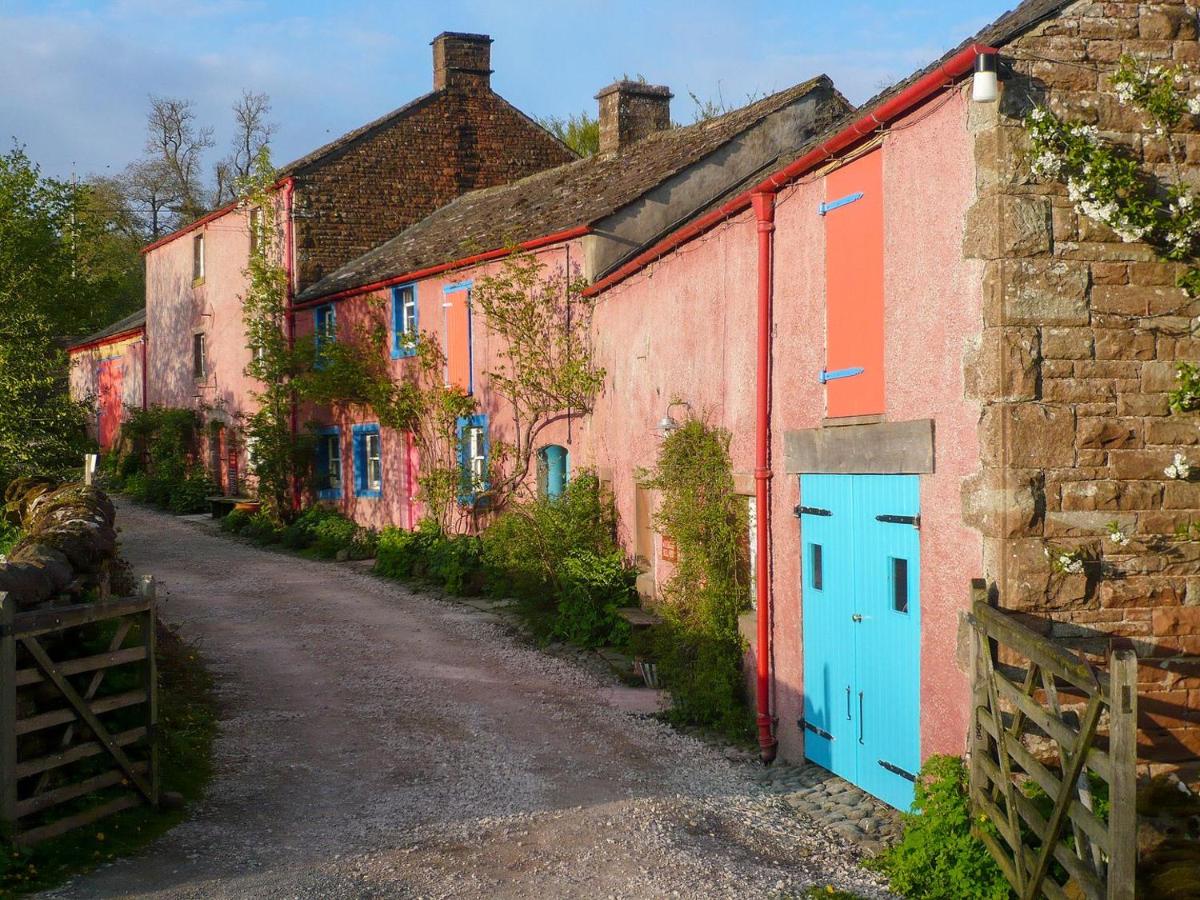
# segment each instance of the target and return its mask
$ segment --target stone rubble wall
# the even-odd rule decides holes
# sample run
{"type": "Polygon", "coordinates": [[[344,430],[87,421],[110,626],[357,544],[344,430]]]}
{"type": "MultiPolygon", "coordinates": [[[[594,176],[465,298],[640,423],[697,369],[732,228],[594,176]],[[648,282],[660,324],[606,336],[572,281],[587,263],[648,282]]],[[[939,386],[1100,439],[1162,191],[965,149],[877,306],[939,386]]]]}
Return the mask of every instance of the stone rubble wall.
{"type": "MultiPolygon", "coordinates": [[[[1142,757],[1151,772],[1194,761],[1200,753],[1200,541],[1177,539],[1176,527],[1200,520],[1200,481],[1174,481],[1163,473],[1178,451],[1200,467],[1200,415],[1172,415],[1167,407],[1178,361],[1200,362],[1200,336],[1193,331],[1200,308],[1174,286],[1179,266],[1161,262],[1149,246],[1124,243],[1104,226],[1076,214],[1061,185],[1035,183],[1029,174],[1022,118],[1034,104],[1046,104],[1060,116],[1097,125],[1103,136],[1124,146],[1160,176],[1170,173],[1164,141],[1153,137],[1136,111],[1119,104],[1108,80],[1121,55],[1200,67],[1196,11],[1183,3],[1079,2],[1001,49],[1001,59],[1012,65],[998,103],[973,105],[970,125],[975,141],[978,199],[968,215],[964,255],[985,261],[984,323],[966,370],[967,393],[984,404],[980,425],[981,471],[964,487],[964,516],[985,535],[985,573],[1005,608],[1027,613],[1049,633],[1088,652],[1103,653],[1111,646],[1131,646],[1145,662],[1141,669],[1142,757]],[[1045,547],[1099,551],[1102,562],[1083,575],[1054,574],[1045,554],[1045,547]],[[1133,540],[1126,548],[1109,541],[1106,525],[1115,520],[1133,540]]],[[[1200,133],[1175,135],[1187,178],[1200,183],[1200,133]]]]}

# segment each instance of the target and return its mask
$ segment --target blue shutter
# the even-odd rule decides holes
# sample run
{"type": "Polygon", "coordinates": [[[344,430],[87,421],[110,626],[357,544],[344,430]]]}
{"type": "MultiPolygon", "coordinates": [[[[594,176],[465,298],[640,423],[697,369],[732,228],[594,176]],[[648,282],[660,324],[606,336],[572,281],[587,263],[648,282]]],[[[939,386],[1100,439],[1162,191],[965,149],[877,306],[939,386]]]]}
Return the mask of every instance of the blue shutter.
{"type": "MultiPolygon", "coordinates": [[[[362,498],[380,498],[382,491],[382,476],[380,489],[370,489],[368,482],[367,459],[367,435],[380,435],[380,429],[378,424],[361,424],[353,426],[353,436],[352,440],[354,473],[355,496],[362,498]]],[[[382,446],[380,442],[380,464],[382,469],[382,446]]]]}
{"type": "Polygon", "coordinates": [[[415,338],[419,333],[419,309],[416,283],[394,287],[392,291],[392,358],[402,358],[414,356],[416,351],[414,346],[404,346],[404,336],[410,334],[415,338]],[[412,320],[405,322],[405,304],[407,295],[412,295],[412,320]]]}

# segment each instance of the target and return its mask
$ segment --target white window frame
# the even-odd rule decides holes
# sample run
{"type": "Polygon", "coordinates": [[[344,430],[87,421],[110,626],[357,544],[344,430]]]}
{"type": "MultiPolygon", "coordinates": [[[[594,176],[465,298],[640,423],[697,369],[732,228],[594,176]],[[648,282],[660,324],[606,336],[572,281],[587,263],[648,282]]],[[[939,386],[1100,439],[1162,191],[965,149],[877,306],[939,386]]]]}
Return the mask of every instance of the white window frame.
{"type": "Polygon", "coordinates": [[[367,490],[380,492],[382,485],[381,435],[377,432],[371,432],[364,435],[364,446],[366,462],[366,476],[365,481],[367,490]]]}

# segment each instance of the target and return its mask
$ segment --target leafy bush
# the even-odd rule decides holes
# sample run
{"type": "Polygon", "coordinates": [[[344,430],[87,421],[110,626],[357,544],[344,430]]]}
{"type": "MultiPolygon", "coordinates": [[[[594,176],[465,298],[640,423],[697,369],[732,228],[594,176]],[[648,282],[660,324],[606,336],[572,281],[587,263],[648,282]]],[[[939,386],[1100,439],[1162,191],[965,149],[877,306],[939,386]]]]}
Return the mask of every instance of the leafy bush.
{"type": "Polygon", "coordinates": [[[323,517],[313,528],[313,541],[310,549],[314,555],[324,558],[333,558],[343,549],[348,551],[359,528],[355,523],[339,514],[323,517]]]}
{"type": "Polygon", "coordinates": [[[239,534],[244,530],[251,520],[252,517],[250,513],[244,510],[235,509],[219,520],[219,526],[221,530],[228,533],[239,534]]]}
{"type": "Polygon", "coordinates": [[[615,551],[615,513],[611,504],[602,497],[599,480],[593,473],[584,470],[575,475],[559,498],[537,500],[512,506],[485,531],[482,537],[482,562],[491,592],[526,600],[550,609],[560,588],[559,577],[564,561],[573,552],[584,551],[603,556],[615,551]]]}
{"type": "MultiPolygon", "coordinates": [[[[892,890],[901,895],[919,900],[1007,900],[1012,893],[999,868],[982,843],[972,836],[967,773],[961,757],[936,755],[926,761],[916,782],[913,813],[904,815],[904,833],[901,843],[876,859],[872,865],[888,876],[892,890]]],[[[981,827],[990,827],[990,823],[981,822],[981,827]]]]}
{"type": "Polygon", "coordinates": [[[414,532],[395,527],[384,528],[378,537],[374,571],[383,576],[400,579],[409,579],[424,573],[423,564],[430,545],[440,536],[440,530],[433,520],[424,520],[414,532]]]}
{"type": "Polygon", "coordinates": [[[481,541],[478,537],[467,535],[443,535],[433,541],[428,550],[425,564],[427,577],[439,583],[450,593],[458,595],[478,594],[482,589],[483,578],[481,541]]]}
{"type": "Polygon", "coordinates": [[[745,687],[742,672],[744,650],[740,637],[705,632],[668,617],[665,623],[652,629],[648,642],[649,646],[641,653],[657,660],[659,676],[673,699],[668,716],[676,723],[708,727],[735,738],[749,738],[753,732],[753,715],[744,700],[745,687]]]}
{"type": "Polygon", "coordinates": [[[249,520],[239,533],[260,543],[267,544],[279,542],[283,534],[283,529],[266,513],[259,511],[250,516],[249,520]]]}
{"type": "Polygon", "coordinates": [[[747,530],[747,506],[735,490],[729,448],[731,435],[692,418],[663,440],[655,471],[645,473],[644,485],[661,491],[663,501],[653,520],[658,530],[674,541],[679,554],[674,573],[663,587],[665,627],[658,629],[654,643],[660,674],[673,699],[672,716],[679,722],[714,727],[738,739],[751,731],[742,671],[743,643],[738,628],[738,616],[750,601],[749,560],[744,540],[747,530]]]}
{"type": "Polygon", "coordinates": [[[171,511],[178,514],[193,514],[208,511],[208,497],[212,495],[216,489],[206,472],[196,468],[183,481],[172,486],[169,493],[168,507],[171,511]]]}
{"type": "Polygon", "coordinates": [[[616,551],[601,556],[586,549],[570,553],[564,561],[559,574],[560,589],[551,628],[554,636],[584,647],[591,647],[624,643],[629,635],[629,624],[617,615],[617,610],[637,603],[634,588],[637,573],[626,565],[623,555],[616,551]]]}
{"type": "Polygon", "coordinates": [[[136,501],[143,502],[147,501],[147,476],[139,471],[131,474],[123,481],[123,492],[136,501]]]}
{"type": "Polygon", "coordinates": [[[5,556],[21,537],[21,530],[15,525],[0,517],[0,557],[5,556]]]}

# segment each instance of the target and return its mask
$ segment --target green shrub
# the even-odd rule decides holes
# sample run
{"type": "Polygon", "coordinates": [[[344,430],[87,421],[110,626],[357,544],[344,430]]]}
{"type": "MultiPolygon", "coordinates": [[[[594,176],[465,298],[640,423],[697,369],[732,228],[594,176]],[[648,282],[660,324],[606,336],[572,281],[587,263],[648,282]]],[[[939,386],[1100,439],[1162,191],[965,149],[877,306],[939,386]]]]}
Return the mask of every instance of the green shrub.
{"type": "Polygon", "coordinates": [[[123,491],[134,500],[141,502],[147,502],[148,498],[147,485],[148,480],[146,475],[140,472],[135,472],[126,478],[123,485],[123,491]]]}
{"type": "Polygon", "coordinates": [[[753,732],[753,715],[746,703],[743,670],[744,648],[739,637],[699,630],[669,618],[666,623],[651,630],[648,652],[641,653],[657,660],[659,676],[673,699],[668,715],[675,723],[708,727],[737,739],[749,738],[753,732]]]}
{"type": "MultiPolygon", "coordinates": [[[[1010,887],[984,845],[970,833],[971,821],[966,768],[961,757],[936,755],[926,761],[916,782],[913,813],[904,815],[904,833],[901,843],[876,859],[872,864],[889,877],[891,889],[898,894],[918,900],[1007,900],[1011,894],[1010,887]]],[[[981,827],[990,827],[990,823],[981,822],[981,827]]]]}
{"type": "Polygon", "coordinates": [[[21,530],[15,525],[0,517],[0,557],[6,555],[21,537],[21,530]]]}
{"type": "Polygon", "coordinates": [[[304,550],[310,547],[317,541],[317,530],[321,523],[327,519],[333,517],[342,518],[338,512],[331,507],[320,505],[315,505],[308,508],[282,531],[281,543],[290,549],[304,550]]]}
{"type": "Polygon", "coordinates": [[[559,576],[565,559],[573,552],[586,551],[602,556],[616,551],[615,534],[615,511],[602,494],[599,481],[593,473],[583,470],[576,474],[559,498],[537,500],[513,505],[482,534],[482,562],[490,592],[528,601],[543,612],[553,610],[560,589],[559,576]]]}
{"type": "Polygon", "coordinates": [[[239,534],[244,530],[251,520],[251,514],[244,510],[235,509],[219,520],[219,526],[221,530],[228,533],[239,534]]]}
{"type": "Polygon", "coordinates": [[[323,558],[333,558],[342,550],[349,550],[359,527],[353,522],[340,514],[334,514],[322,518],[313,528],[313,541],[310,548],[314,555],[323,558]]]}
{"type": "Polygon", "coordinates": [[[559,591],[551,630],[555,637],[586,647],[625,643],[629,635],[629,624],[617,614],[617,609],[637,604],[634,588],[637,573],[626,565],[623,555],[616,551],[603,555],[585,550],[570,553],[564,561],[559,574],[559,591]]]}
{"type": "Polygon", "coordinates": [[[416,530],[410,531],[395,527],[383,528],[378,537],[374,570],[377,574],[398,579],[409,579],[424,573],[423,563],[430,546],[440,535],[440,531],[432,520],[426,520],[421,522],[416,530]]]}
{"type": "Polygon", "coordinates": [[[205,512],[209,507],[208,497],[212,495],[216,489],[205,471],[197,469],[187,476],[183,481],[172,486],[169,495],[168,507],[175,514],[191,514],[205,512]]]}
{"type": "Polygon", "coordinates": [[[265,512],[260,511],[253,514],[240,533],[245,536],[260,543],[267,544],[280,542],[284,530],[265,512]]]}
{"type": "Polygon", "coordinates": [[[481,541],[478,537],[467,535],[440,535],[428,548],[425,564],[425,575],[443,586],[447,592],[458,595],[478,594],[481,590],[484,580],[483,574],[481,541]]]}

